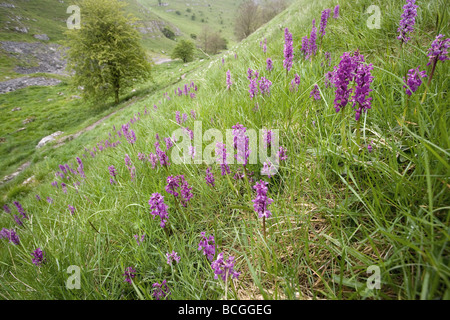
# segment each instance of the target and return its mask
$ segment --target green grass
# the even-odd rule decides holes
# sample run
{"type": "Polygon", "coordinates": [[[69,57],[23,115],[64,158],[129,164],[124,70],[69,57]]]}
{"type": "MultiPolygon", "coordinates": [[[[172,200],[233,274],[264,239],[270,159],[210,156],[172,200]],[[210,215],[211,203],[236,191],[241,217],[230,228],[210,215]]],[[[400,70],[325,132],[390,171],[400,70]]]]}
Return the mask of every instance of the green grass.
{"type": "Polygon", "coordinates": [[[226,38],[231,46],[236,43],[233,26],[234,26],[234,18],[241,1],[236,0],[224,1],[213,1],[211,0],[199,2],[186,3],[186,1],[179,0],[169,1],[167,6],[158,6],[158,1],[148,0],[138,0],[138,2],[147,7],[153,12],[164,20],[169,22],[178,28],[182,32],[184,37],[190,39],[191,33],[199,36],[202,30],[206,26],[211,31],[215,31],[220,32],[222,36],[226,38]],[[194,14],[196,19],[191,19],[194,14]]]}
{"type": "MultiPolygon", "coordinates": [[[[202,63],[197,61],[190,64],[186,68],[180,61],[153,67],[153,80],[136,86],[136,91],[122,97],[122,103],[116,106],[111,101],[98,105],[94,105],[73,97],[81,94],[72,89],[64,82],[64,78],[60,77],[63,81],[60,85],[49,87],[31,87],[0,95],[0,136],[5,138],[6,142],[0,144],[0,178],[15,171],[20,164],[31,160],[35,162],[43,159],[39,154],[48,152],[35,149],[41,139],[57,131],[63,131],[64,135],[57,139],[74,134],[113,112],[118,110],[130,104],[130,99],[135,98],[141,99],[146,95],[171,83],[179,81],[181,75],[198,67],[202,63]],[[22,122],[30,118],[34,120],[27,125],[22,122]],[[11,111],[17,107],[21,107],[20,111],[11,111]]],[[[34,76],[45,76],[45,74],[35,74],[34,76]]]]}
{"type": "Polygon", "coordinates": [[[50,38],[52,42],[57,42],[63,39],[63,33],[66,27],[66,20],[70,15],[66,14],[67,4],[52,0],[43,0],[38,2],[34,1],[19,0],[11,2],[16,8],[10,8],[0,7],[0,15],[1,19],[0,28],[0,41],[24,41],[28,42],[39,41],[32,37],[36,34],[47,34],[50,38]],[[29,33],[21,33],[14,30],[14,27],[27,28],[29,33]]]}
{"type": "Polygon", "coordinates": [[[16,66],[18,63],[17,59],[8,55],[7,54],[3,49],[0,49],[0,70],[1,74],[0,79],[1,81],[5,81],[14,77],[16,74],[13,70],[16,66]]]}
{"type": "MultiPolygon", "coordinates": [[[[224,67],[220,58],[200,64],[181,82],[173,83],[179,75],[163,74],[173,85],[149,94],[107,120],[104,125],[57,149],[48,148],[49,154],[23,175],[36,174],[41,183],[36,187],[16,185],[0,200],[14,208],[11,202],[19,200],[30,216],[23,227],[16,227],[7,213],[0,215],[0,227],[15,228],[21,239],[19,247],[2,240],[0,251],[0,295],[7,299],[152,299],[152,283],[167,280],[172,299],[221,299],[226,295],[224,282],[215,279],[209,263],[198,249],[201,231],[215,235],[216,251],[235,256],[236,268],[241,274],[226,291],[228,299],[449,299],[448,213],[449,157],[448,121],[448,64],[440,62],[424,102],[420,103],[426,83],[410,98],[405,94],[402,78],[406,71],[419,65],[427,71],[427,51],[437,32],[449,36],[446,1],[417,2],[420,8],[413,40],[401,50],[395,32],[402,12],[403,1],[360,0],[341,3],[341,19],[331,19],[321,49],[310,63],[299,56],[299,46],[304,35],[309,35],[313,17],[319,22],[321,10],[336,5],[331,1],[302,0],[296,2],[283,13],[226,54],[224,67]],[[152,169],[149,163],[138,160],[138,153],[155,152],[155,136],[168,137],[179,127],[175,121],[175,112],[188,113],[195,110],[205,132],[213,127],[224,132],[238,122],[250,129],[272,128],[280,130],[280,144],[288,150],[288,159],[274,178],[259,175],[262,163],[247,166],[256,179],[269,181],[268,196],[275,201],[269,206],[273,216],[266,221],[267,239],[263,237],[262,222],[253,210],[254,193],[245,179],[237,181],[221,176],[219,165],[211,165],[216,181],[214,189],[205,184],[206,165],[172,165],[168,168],[152,169]],[[372,108],[361,119],[361,151],[356,144],[354,112],[348,105],[343,116],[333,109],[334,89],[324,87],[324,75],[339,63],[342,53],[357,50],[373,65],[372,108]],[[180,207],[165,189],[167,175],[184,175],[195,194],[187,208],[180,207]],[[76,156],[82,158],[86,179],[72,174],[67,193],[50,185],[60,164],[69,163],[76,169],[76,156]],[[148,201],[155,192],[162,193],[169,208],[170,241],[150,213],[148,201]],[[273,83],[270,96],[249,99],[247,68],[256,69],[273,83]],[[283,66],[284,26],[292,32],[296,49],[296,60],[287,77],[283,66]],[[137,143],[130,144],[111,129],[126,123],[139,112],[142,117],[129,127],[136,133],[137,143]],[[366,28],[366,8],[372,3],[382,8],[382,29],[366,28]],[[67,268],[72,265],[81,267],[81,290],[66,290],[67,268]],[[196,99],[174,96],[174,89],[192,81],[199,86],[196,99]],[[381,270],[381,289],[372,290],[367,287],[368,269],[375,265],[381,270]],[[94,159],[83,148],[91,149],[107,138],[122,144],[97,153],[94,159]],[[47,253],[47,263],[39,269],[32,264],[30,253],[39,246],[47,253]],[[173,266],[166,265],[165,255],[171,247],[182,257],[180,263],[173,266]],[[134,286],[124,282],[123,271],[131,265],[137,270],[134,286]],[[136,178],[132,182],[124,160],[127,153],[136,169],[136,178]],[[302,77],[298,92],[291,92],[288,87],[296,72],[302,77]],[[113,165],[118,169],[117,184],[110,186],[108,168],[113,165]],[[316,101],[308,96],[317,82],[323,99],[316,101]],[[230,92],[226,90],[225,74],[229,69],[234,83],[230,92]],[[259,47],[259,42],[267,37],[268,50],[265,55],[259,47]],[[274,62],[274,71],[266,72],[266,60],[270,56],[274,62]],[[331,52],[332,65],[324,64],[324,52],[331,52]],[[138,247],[133,235],[144,235],[146,240],[138,247]],[[69,214],[68,205],[77,207],[74,215],[69,214]],[[44,201],[49,196],[54,199],[53,205],[44,201]],[[369,143],[373,146],[373,154],[366,151],[369,143]],[[436,17],[439,12],[441,23],[436,26],[436,17]],[[170,100],[164,99],[164,92],[169,92],[170,100]],[[75,191],[74,181],[82,182],[75,191]],[[34,194],[39,194],[43,200],[37,201],[34,194]],[[151,114],[143,114],[147,106],[151,114]],[[258,111],[251,110],[259,103],[258,111]]],[[[193,118],[184,125],[194,129],[193,118]]],[[[233,173],[240,167],[232,164],[233,173]]]]}
{"type": "MultiPolygon", "coordinates": [[[[59,43],[64,40],[64,33],[67,29],[66,21],[71,16],[65,12],[70,4],[66,3],[62,3],[56,0],[43,0],[38,2],[34,1],[18,0],[13,2],[16,8],[10,8],[0,7],[0,15],[1,19],[0,28],[0,41],[23,41],[32,42],[39,41],[32,37],[36,34],[47,34],[51,42],[55,42],[59,43]],[[28,27],[28,33],[21,33],[13,29],[16,27],[28,27]],[[18,21],[16,17],[21,17],[18,21]]],[[[141,21],[151,20],[153,19],[160,20],[150,12],[145,11],[143,7],[135,0],[128,0],[126,8],[127,13],[131,13],[141,21]]],[[[81,11],[81,20],[83,14],[81,11]]]]}
{"type": "MultiPolygon", "coordinates": [[[[32,37],[36,34],[46,34],[51,38],[49,42],[63,44],[65,37],[64,33],[67,29],[66,22],[70,15],[66,13],[67,8],[69,4],[60,2],[55,0],[31,1],[20,0],[14,2],[15,8],[8,8],[0,7],[0,41],[12,41],[35,42],[40,41],[32,37]],[[27,27],[29,33],[22,33],[14,30],[14,27],[27,27]],[[20,21],[16,21],[16,16],[21,17],[20,21]]],[[[175,41],[165,38],[163,34],[157,30],[153,33],[142,34],[142,45],[146,49],[150,56],[159,56],[164,50],[169,56],[176,43],[175,41]]],[[[131,14],[138,19],[138,27],[148,27],[153,22],[167,24],[162,18],[156,15],[140,4],[135,0],[128,0],[125,8],[126,12],[131,14]]],[[[22,62],[0,48],[0,82],[9,78],[15,78],[24,76],[15,72],[14,68],[22,62]]]]}
{"type": "Polygon", "coordinates": [[[0,95],[1,115],[1,136],[6,138],[6,143],[0,144],[1,160],[1,176],[12,172],[18,164],[24,160],[31,158],[36,151],[36,146],[41,139],[57,131],[62,131],[67,135],[75,132],[94,119],[104,116],[114,110],[113,105],[106,108],[97,107],[84,103],[80,100],[71,97],[79,93],[70,90],[65,84],[52,87],[31,87],[0,95]],[[32,123],[26,124],[22,123],[28,119],[32,119],[32,123]],[[20,111],[11,111],[17,107],[21,107],[20,111]],[[25,131],[18,130],[25,127],[25,131]]]}

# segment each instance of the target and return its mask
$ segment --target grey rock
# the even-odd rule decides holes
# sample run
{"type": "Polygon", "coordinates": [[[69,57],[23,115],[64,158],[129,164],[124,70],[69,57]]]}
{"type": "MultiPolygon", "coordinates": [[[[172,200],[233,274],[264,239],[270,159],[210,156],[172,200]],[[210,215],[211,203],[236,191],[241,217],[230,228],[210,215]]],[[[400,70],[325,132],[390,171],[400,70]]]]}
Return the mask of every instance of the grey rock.
{"type": "Polygon", "coordinates": [[[36,180],[34,175],[32,176],[27,179],[22,183],[24,185],[33,184],[37,181],[36,180]]]}
{"type": "Polygon", "coordinates": [[[56,144],[52,147],[55,149],[58,148],[62,146],[66,143],[75,139],[76,137],[76,135],[69,135],[67,136],[60,138],[62,139],[57,140],[56,144]]]}
{"type": "MultiPolygon", "coordinates": [[[[23,77],[1,82],[0,83],[0,94],[8,93],[13,91],[31,86],[53,86],[58,84],[62,81],[57,79],[52,78],[40,77],[23,77]]],[[[19,111],[21,108],[15,108],[11,111],[19,111]]]]}
{"type": "Polygon", "coordinates": [[[34,35],[34,39],[35,38],[39,40],[48,41],[51,39],[45,34],[38,34],[34,35]]]}
{"type": "Polygon", "coordinates": [[[34,117],[30,117],[30,118],[25,119],[22,123],[25,125],[35,121],[35,118],[34,117]]]}

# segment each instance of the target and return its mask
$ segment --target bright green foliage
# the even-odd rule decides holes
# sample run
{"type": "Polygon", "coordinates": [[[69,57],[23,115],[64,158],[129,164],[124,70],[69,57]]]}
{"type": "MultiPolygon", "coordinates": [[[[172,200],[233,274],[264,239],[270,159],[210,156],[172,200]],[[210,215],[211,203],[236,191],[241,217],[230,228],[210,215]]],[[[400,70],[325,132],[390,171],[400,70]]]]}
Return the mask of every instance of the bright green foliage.
{"type": "Polygon", "coordinates": [[[181,40],[178,44],[174,49],[172,53],[172,58],[174,59],[178,58],[182,59],[184,63],[188,62],[193,60],[194,50],[195,49],[194,45],[191,41],[185,40],[181,40]]]}
{"type": "Polygon", "coordinates": [[[68,39],[67,44],[68,48],[68,69],[75,71],[73,78],[73,85],[84,87],[83,94],[85,98],[98,101],[113,95],[117,104],[120,94],[137,82],[147,79],[150,75],[151,68],[140,42],[140,35],[133,25],[135,21],[131,15],[125,16],[122,10],[125,4],[116,0],[84,0],[81,4],[81,29],[75,29],[67,32],[68,39]]]}

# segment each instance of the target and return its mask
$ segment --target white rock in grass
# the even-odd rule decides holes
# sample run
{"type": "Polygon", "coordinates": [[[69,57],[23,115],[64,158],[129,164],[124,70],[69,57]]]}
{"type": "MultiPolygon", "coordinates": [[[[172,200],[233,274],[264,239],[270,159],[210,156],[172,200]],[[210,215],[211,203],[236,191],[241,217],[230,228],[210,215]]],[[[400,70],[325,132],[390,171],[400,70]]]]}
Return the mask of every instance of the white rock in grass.
{"type": "Polygon", "coordinates": [[[28,29],[25,27],[21,28],[19,27],[15,27],[14,30],[15,30],[22,33],[28,33],[28,29]]]}
{"type": "Polygon", "coordinates": [[[41,148],[47,144],[48,143],[55,140],[55,138],[63,134],[63,132],[59,131],[48,136],[43,138],[38,144],[36,147],[37,149],[41,148]]]}
{"type": "Polygon", "coordinates": [[[34,175],[32,176],[27,179],[22,183],[23,185],[34,184],[36,182],[35,177],[34,175]]]}

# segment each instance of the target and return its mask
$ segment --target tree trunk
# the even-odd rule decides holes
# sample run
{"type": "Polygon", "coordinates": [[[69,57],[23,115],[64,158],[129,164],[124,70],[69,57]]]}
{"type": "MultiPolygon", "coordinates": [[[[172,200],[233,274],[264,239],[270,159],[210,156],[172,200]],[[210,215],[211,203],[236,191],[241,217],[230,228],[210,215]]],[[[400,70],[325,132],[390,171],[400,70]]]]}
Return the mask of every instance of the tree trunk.
{"type": "Polygon", "coordinates": [[[120,81],[120,73],[118,70],[114,70],[113,73],[113,83],[115,98],[115,103],[117,104],[119,103],[119,99],[120,81]]]}
{"type": "Polygon", "coordinates": [[[115,103],[118,104],[119,102],[119,88],[117,88],[119,87],[115,88],[115,103]]]}

